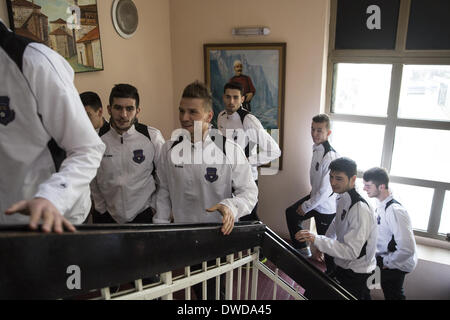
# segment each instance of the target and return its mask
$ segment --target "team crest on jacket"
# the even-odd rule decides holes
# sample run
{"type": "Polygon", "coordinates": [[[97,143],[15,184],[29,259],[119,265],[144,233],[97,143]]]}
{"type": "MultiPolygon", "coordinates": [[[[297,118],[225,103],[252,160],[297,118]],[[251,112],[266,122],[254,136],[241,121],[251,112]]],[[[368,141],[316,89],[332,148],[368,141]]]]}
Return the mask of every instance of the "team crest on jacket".
{"type": "Polygon", "coordinates": [[[347,213],[348,212],[344,209],[341,215],[341,221],[343,221],[347,213]]]}
{"type": "Polygon", "coordinates": [[[206,172],[205,179],[211,183],[215,182],[218,178],[217,172],[217,168],[213,168],[209,167],[210,168],[206,168],[206,172]]]}
{"type": "Polygon", "coordinates": [[[1,98],[0,96],[0,124],[7,126],[5,125],[7,125],[15,119],[15,111],[10,109],[9,104],[10,99],[6,96],[2,96],[1,98]]]}
{"type": "Polygon", "coordinates": [[[143,151],[144,150],[141,149],[133,151],[134,154],[133,161],[139,164],[140,164],[145,160],[145,156],[143,155],[143,151]]]}

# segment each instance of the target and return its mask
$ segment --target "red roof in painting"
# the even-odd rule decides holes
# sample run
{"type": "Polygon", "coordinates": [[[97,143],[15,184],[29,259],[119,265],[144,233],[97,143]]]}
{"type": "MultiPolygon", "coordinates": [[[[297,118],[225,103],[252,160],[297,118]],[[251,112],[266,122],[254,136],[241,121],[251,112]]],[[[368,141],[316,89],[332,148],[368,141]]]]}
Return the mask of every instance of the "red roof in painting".
{"type": "Polygon", "coordinates": [[[66,21],[61,18],[58,19],[54,21],[49,22],[51,23],[60,24],[66,24],[66,21]]]}
{"type": "Polygon", "coordinates": [[[25,0],[14,0],[12,3],[13,6],[28,7],[28,8],[41,9],[41,6],[32,3],[32,2],[25,0]]]}
{"type": "Polygon", "coordinates": [[[79,43],[86,42],[100,39],[99,30],[99,29],[100,28],[96,27],[79,40],[76,42],[79,43]]]}

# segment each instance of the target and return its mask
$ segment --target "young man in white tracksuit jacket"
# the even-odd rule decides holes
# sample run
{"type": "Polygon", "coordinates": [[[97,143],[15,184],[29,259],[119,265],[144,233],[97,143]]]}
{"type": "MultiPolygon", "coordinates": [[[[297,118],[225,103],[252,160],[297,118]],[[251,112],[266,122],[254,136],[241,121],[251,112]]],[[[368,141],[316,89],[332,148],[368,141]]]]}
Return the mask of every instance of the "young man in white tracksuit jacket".
{"type": "Polygon", "coordinates": [[[136,88],[127,84],[119,84],[112,89],[108,109],[110,116],[110,129],[101,131],[101,138],[107,147],[96,177],[91,184],[91,188],[96,211],[100,213],[101,223],[151,223],[156,205],[157,176],[156,172],[161,148],[164,143],[164,139],[159,130],[142,124],[137,121],[137,116],[141,110],[139,104],[139,96],[136,88]]]}
{"type": "MultiPolygon", "coordinates": [[[[285,212],[288,229],[290,234],[293,247],[297,249],[304,257],[311,257],[311,251],[305,242],[301,243],[295,239],[295,235],[298,231],[303,229],[302,224],[304,221],[314,217],[317,231],[319,235],[325,235],[326,231],[333,220],[336,212],[336,195],[331,188],[329,176],[329,166],[332,161],[339,157],[338,153],[333,149],[328,140],[331,133],[330,126],[330,118],[325,114],[320,114],[313,117],[311,125],[311,135],[313,142],[313,154],[310,169],[310,178],[311,190],[310,194],[291,205],[285,212]]],[[[333,258],[325,254],[325,260],[327,271],[330,275],[334,270],[333,258]]]]}
{"type": "Polygon", "coordinates": [[[389,177],[385,169],[376,167],[366,171],[363,176],[364,189],[369,197],[378,199],[378,204],[375,212],[377,220],[378,230],[377,253],[377,264],[380,268],[381,274],[381,285],[386,300],[405,300],[403,286],[405,275],[413,271],[417,264],[417,250],[410,217],[405,208],[397,201],[393,197],[389,188],[389,177]]]}
{"type": "Polygon", "coordinates": [[[64,58],[46,46],[16,35],[8,29],[0,19],[0,155],[2,170],[0,177],[0,224],[15,224],[28,223],[32,229],[36,229],[39,221],[43,219],[42,229],[46,232],[54,231],[63,233],[63,226],[74,232],[74,224],[80,224],[87,218],[91,205],[89,183],[95,175],[105,148],[86,115],[78,93],[73,84],[74,72],[64,58]],[[16,213],[30,214],[31,218],[16,213]]]}
{"type": "Polygon", "coordinates": [[[296,239],[300,241],[308,241],[314,244],[320,251],[333,257],[336,265],[335,276],[338,282],[358,299],[370,299],[370,292],[367,283],[369,277],[376,267],[375,255],[377,242],[377,231],[375,218],[371,209],[364,199],[354,189],[357,171],[356,164],[353,160],[346,158],[339,158],[330,163],[330,182],[334,192],[339,194],[337,201],[336,215],[325,236],[313,234],[306,230],[299,231],[296,235],[296,239]]]}
{"type": "MultiPolygon", "coordinates": [[[[203,83],[195,82],[185,87],[179,106],[179,119],[182,128],[174,133],[171,140],[166,142],[162,149],[159,168],[160,188],[157,195],[157,212],[154,218],[154,223],[171,223],[173,214],[173,223],[222,223],[221,231],[225,236],[231,233],[235,223],[240,217],[250,214],[257,202],[258,190],[252,176],[250,165],[242,149],[238,144],[223,137],[218,131],[210,128],[210,123],[213,117],[211,92],[203,83]]],[[[208,283],[207,299],[214,299],[215,285],[215,279],[210,279],[208,283]]],[[[198,299],[201,299],[202,289],[201,284],[193,287],[198,299]]],[[[194,269],[202,267],[196,265],[194,269]]],[[[220,281],[223,288],[224,281],[220,281]]]]}
{"type": "MultiPolygon", "coordinates": [[[[223,99],[225,107],[224,111],[220,112],[217,118],[217,124],[218,128],[224,136],[240,145],[244,151],[251,165],[253,178],[258,186],[258,167],[273,161],[281,156],[281,151],[278,145],[263,127],[260,121],[252,114],[241,107],[245,99],[241,83],[229,82],[224,86],[224,92],[223,99]]],[[[240,221],[256,221],[260,220],[257,214],[257,203],[250,215],[243,216],[240,221]]]]}

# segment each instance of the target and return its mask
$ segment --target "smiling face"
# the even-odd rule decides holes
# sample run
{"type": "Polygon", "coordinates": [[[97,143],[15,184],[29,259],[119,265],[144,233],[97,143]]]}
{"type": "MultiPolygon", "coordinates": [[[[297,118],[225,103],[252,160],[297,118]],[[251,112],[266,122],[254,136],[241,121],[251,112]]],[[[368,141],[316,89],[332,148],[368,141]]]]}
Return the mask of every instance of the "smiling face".
{"type": "Polygon", "coordinates": [[[343,172],[337,171],[331,171],[330,174],[330,184],[332,188],[334,193],[341,194],[346,192],[350,190],[354,187],[356,179],[356,175],[350,178],[343,172]]]}
{"type": "Polygon", "coordinates": [[[112,106],[108,106],[108,111],[111,117],[111,124],[116,131],[121,134],[129,130],[135,122],[136,118],[140,111],[140,107],[136,107],[136,100],[132,98],[114,98],[113,101],[112,106]]]}
{"type": "Polygon", "coordinates": [[[311,134],[314,144],[318,145],[328,140],[329,135],[331,134],[331,129],[330,131],[328,127],[326,122],[314,122],[313,120],[311,127],[311,134]]]}
{"type": "Polygon", "coordinates": [[[244,101],[244,97],[241,95],[241,91],[237,89],[226,89],[223,98],[224,103],[226,112],[230,115],[237,111],[240,107],[244,101]]]}
{"type": "Polygon", "coordinates": [[[180,102],[179,111],[179,119],[181,127],[189,131],[193,140],[194,136],[194,126],[195,122],[200,122],[202,130],[202,137],[208,129],[213,116],[213,112],[206,109],[204,105],[205,103],[204,99],[198,98],[182,98],[180,102]]]}

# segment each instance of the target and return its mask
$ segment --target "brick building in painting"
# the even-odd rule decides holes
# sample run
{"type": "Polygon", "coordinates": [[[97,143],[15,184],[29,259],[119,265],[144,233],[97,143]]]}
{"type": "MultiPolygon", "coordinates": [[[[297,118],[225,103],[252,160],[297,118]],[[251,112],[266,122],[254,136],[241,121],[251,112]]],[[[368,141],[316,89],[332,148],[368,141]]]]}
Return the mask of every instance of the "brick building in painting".
{"type": "Polygon", "coordinates": [[[15,0],[11,2],[14,18],[14,24],[15,32],[20,35],[45,44],[48,45],[49,38],[48,27],[48,17],[41,12],[41,6],[35,4],[34,1],[20,0],[15,0]]]}

